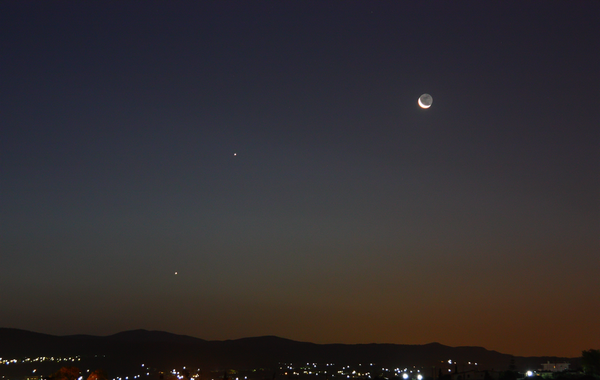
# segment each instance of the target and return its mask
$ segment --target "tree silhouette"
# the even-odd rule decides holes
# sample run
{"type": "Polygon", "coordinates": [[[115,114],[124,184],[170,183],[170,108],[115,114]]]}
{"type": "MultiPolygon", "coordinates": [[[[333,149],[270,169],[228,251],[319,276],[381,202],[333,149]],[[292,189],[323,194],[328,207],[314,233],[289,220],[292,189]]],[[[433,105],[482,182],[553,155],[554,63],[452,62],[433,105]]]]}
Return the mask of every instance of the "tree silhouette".
{"type": "Polygon", "coordinates": [[[507,370],[500,373],[499,380],[514,380],[518,379],[518,373],[515,371],[507,370]]]}
{"type": "Polygon", "coordinates": [[[600,350],[591,349],[582,351],[582,366],[585,373],[591,375],[600,375],[600,350]]]}

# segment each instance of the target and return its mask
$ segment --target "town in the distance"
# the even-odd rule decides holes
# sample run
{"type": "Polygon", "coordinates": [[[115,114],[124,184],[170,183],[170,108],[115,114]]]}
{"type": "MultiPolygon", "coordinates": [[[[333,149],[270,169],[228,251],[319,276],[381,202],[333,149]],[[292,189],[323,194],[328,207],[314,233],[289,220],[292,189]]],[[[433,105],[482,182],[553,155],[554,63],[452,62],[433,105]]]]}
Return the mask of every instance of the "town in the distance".
{"type": "Polygon", "coordinates": [[[104,337],[82,335],[68,336],[55,336],[14,329],[0,328],[0,380],[317,380],[514,380],[521,379],[600,380],[600,349],[583,349],[580,357],[571,358],[551,357],[520,357],[488,350],[480,347],[451,347],[436,343],[420,345],[374,344],[317,344],[293,341],[272,336],[222,341],[210,341],[162,332],[141,330],[130,331],[104,337]]]}

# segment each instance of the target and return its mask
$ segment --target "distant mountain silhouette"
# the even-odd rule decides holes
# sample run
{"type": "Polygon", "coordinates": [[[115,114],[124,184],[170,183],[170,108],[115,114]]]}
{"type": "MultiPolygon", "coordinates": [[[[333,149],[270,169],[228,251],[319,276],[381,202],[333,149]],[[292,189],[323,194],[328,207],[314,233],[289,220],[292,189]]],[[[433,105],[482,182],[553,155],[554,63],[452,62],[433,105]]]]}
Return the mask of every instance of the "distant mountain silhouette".
{"type": "Polygon", "coordinates": [[[142,329],[126,331],[105,337],[111,339],[123,341],[138,342],[155,342],[166,343],[170,342],[177,343],[189,343],[203,341],[202,339],[160,331],[150,331],[142,329]]]}
{"type": "Polygon", "coordinates": [[[245,369],[252,368],[278,368],[280,363],[332,363],[347,365],[375,363],[380,367],[394,368],[415,367],[431,372],[432,368],[449,367],[446,360],[451,359],[459,363],[459,370],[463,370],[467,362],[478,363],[478,369],[507,370],[513,358],[518,370],[537,369],[545,361],[577,361],[573,359],[553,357],[516,357],[479,347],[451,347],[436,343],[421,345],[383,344],[319,344],[295,341],[274,336],[267,336],[220,341],[209,341],[188,336],[159,331],[135,330],[122,332],[108,336],[73,335],[69,336],[56,336],[9,328],[0,328],[0,356],[5,359],[44,356],[67,356],[80,355],[83,362],[101,357],[105,362],[98,364],[111,373],[136,373],[142,363],[161,370],[184,367],[211,370],[227,368],[245,369]]]}

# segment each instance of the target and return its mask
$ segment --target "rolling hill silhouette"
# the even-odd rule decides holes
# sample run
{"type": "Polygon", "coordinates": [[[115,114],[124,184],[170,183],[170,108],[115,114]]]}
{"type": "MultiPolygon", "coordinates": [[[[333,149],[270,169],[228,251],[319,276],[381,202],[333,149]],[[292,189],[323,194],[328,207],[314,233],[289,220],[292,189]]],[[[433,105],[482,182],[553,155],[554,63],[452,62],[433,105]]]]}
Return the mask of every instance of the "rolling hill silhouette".
{"type": "MultiPolygon", "coordinates": [[[[65,357],[79,355],[81,359],[80,367],[101,357],[104,362],[95,364],[112,373],[133,373],[139,370],[141,362],[161,370],[184,367],[208,370],[231,368],[241,369],[256,368],[279,369],[279,363],[334,363],[342,365],[357,365],[361,363],[377,363],[377,366],[392,368],[421,367],[428,375],[434,368],[447,367],[447,359],[460,363],[458,369],[463,370],[467,362],[478,363],[477,369],[507,370],[512,359],[518,370],[537,369],[541,363],[548,361],[570,361],[576,365],[577,359],[550,357],[517,357],[479,347],[452,347],[437,343],[418,345],[386,344],[319,344],[295,341],[274,336],[268,336],[219,341],[209,341],[188,336],[159,331],[135,330],[122,332],[108,336],[75,335],[67,336],[56,336],[9,328],[0,328],[0,357],[7,359],[16,358],[46,356],[65,357]]],[[[60,368],[59,363],[53,366],[60,368]]]]}

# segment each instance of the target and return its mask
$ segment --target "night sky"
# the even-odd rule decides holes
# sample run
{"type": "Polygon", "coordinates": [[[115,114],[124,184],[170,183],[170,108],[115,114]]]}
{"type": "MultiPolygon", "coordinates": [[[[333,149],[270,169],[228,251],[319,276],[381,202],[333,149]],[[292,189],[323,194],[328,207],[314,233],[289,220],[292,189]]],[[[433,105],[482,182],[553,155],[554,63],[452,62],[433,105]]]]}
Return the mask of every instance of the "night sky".
{"type": "Polygon", "coordinates": [[[0,7],[0,325],[59,335],[76,334],[107,335],[130,329],[160,330],[214,340],[270,335],[318,343],[376,343],[473,345],[517,355],[579,355],[583,349],[600,348],[600,1],[418,1],[355,1],[57,2],[3,1],[0,7]],[[416,102],[423,92],[433,95],[432,108],[422,110],[416,102]]]}

